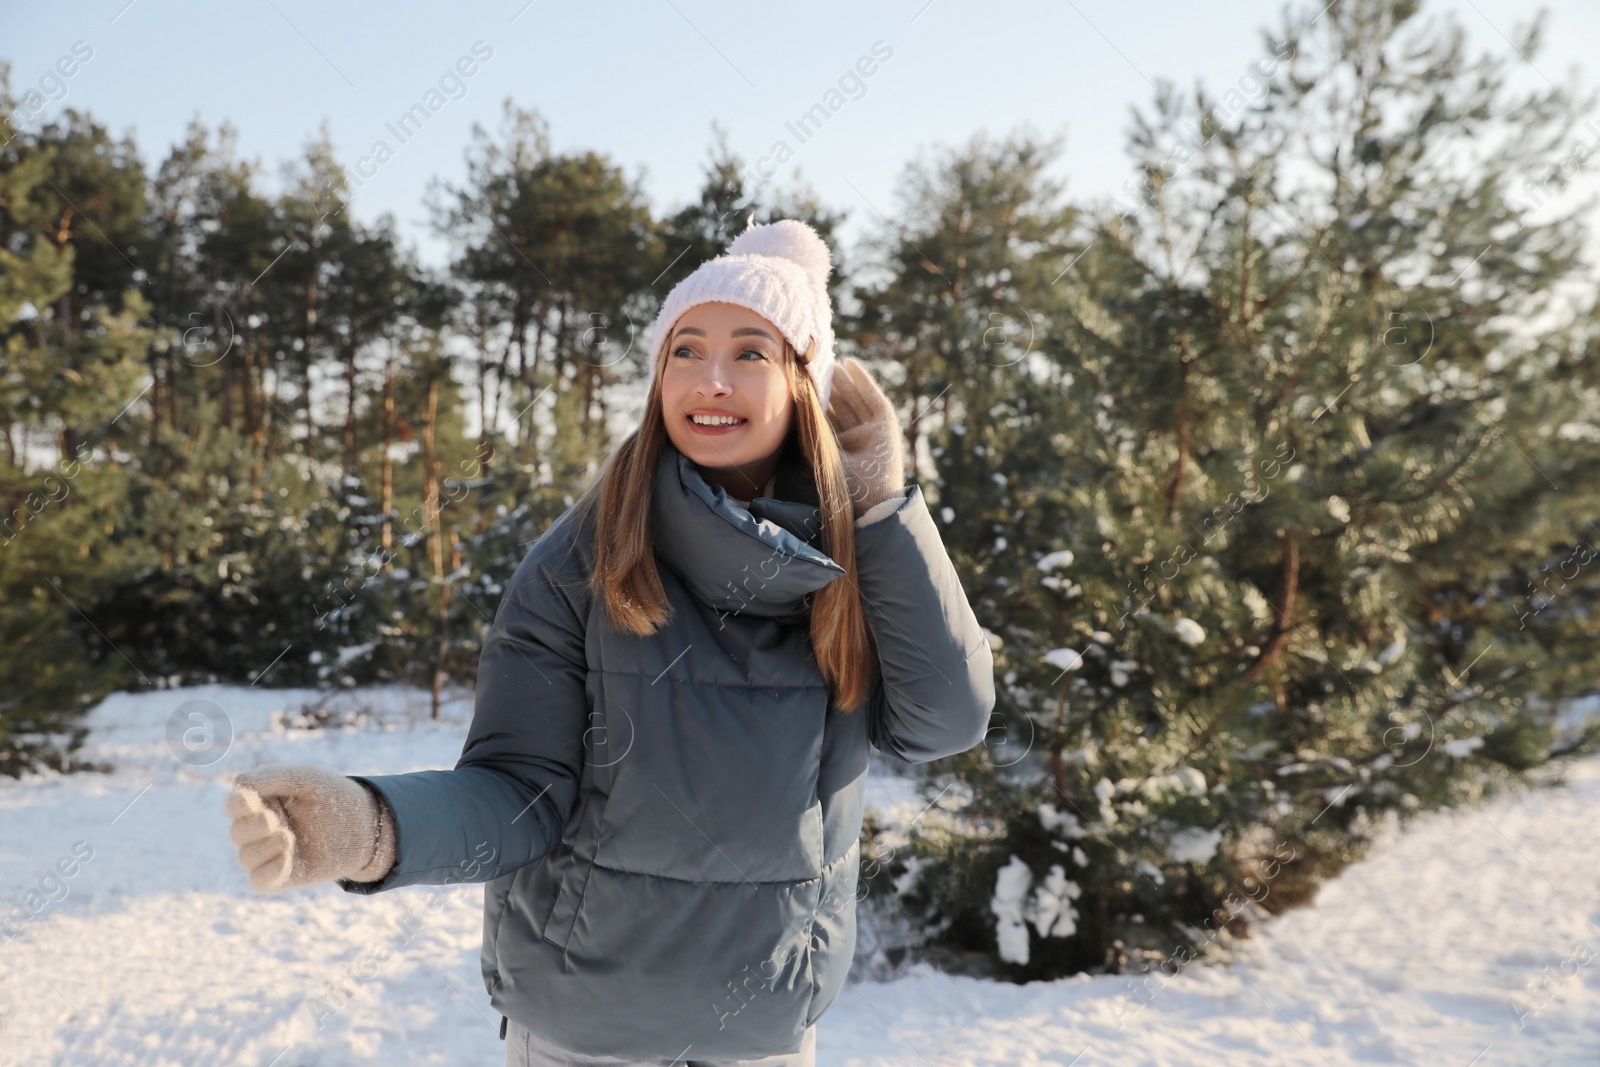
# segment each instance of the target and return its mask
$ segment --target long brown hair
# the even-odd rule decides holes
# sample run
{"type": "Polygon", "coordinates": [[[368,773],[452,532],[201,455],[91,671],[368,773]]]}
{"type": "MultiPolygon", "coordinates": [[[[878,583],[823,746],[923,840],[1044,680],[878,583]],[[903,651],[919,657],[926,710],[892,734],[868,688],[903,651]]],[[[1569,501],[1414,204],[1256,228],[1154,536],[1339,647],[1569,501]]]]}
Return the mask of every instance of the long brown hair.
{"type": "MultiPolygon", "coordinates": [[[[782,447],[784,463],[796,447],[818,489],[823,551],[846,571],[812,595],[810,623],[811,646],[835,706],[848,713],[864,702],[876,665],[876,651],[858,588],[853,511],[836,438],[807,365],[785,338],[782,356],[794,402],[794,421],[782,447]]],[[[609,622],[619,630],[639,636],[651,634],[672,614],[655,562],[652,531],[655,476],[667,434],[663,414],[662,384],[671,346],[658,357],[640,425],[619,444],[572,508],[580,527],[593,516],[593,566],[589,588],[603,603],[609,622]]]]}

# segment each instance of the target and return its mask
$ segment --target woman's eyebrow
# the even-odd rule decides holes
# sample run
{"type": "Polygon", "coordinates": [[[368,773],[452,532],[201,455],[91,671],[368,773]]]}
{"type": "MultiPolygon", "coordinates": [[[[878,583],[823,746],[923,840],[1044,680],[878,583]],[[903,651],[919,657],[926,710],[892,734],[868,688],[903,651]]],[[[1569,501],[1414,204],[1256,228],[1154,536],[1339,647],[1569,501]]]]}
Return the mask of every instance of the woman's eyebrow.
{"type": "MultiPolygon", "coordinates": [[[[742,327],[731,331],[730,337],[738,337],[751,335],[763,337],[776,344],[777,340],[770,332],[758,327],[742,327]]],[[[675,336],[691,336],[706,337],[706,332],[700,328],[692,327],[683,327],[676,331],[675,336]]]]}

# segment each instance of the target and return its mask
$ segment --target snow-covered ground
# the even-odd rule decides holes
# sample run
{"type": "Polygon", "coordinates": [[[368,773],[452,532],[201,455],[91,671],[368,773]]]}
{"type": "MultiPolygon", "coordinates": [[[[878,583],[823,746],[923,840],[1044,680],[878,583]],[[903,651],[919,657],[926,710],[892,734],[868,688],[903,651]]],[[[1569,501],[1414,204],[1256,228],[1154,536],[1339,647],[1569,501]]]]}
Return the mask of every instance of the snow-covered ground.
{"type": "MultiPolygon", "coordinates": [[[[115,761],[116,772],[0,783],[0,1064],[219,1064],[283,1067],[346,1064],[501,1064],[504,1054],[478,973],[481,887],[414,888],[363,898],[325,886],[268,898],[253,894],[235,860],[220,807],[234,772],[262,762],[312,762],[348,772],[395,772],[454,764],[471,704],[461,693],[430,723],[425,696],[404,690],[364,690],[347,698],[373,709],[373,722],[346,728],[293,729],[307,692],[226,686],[111,697],[93,714],[90,756],[115,761]],[[421,929],[367,978],[350,972],[409,912],[421,929]],[[310,998],[343,1007],[319,1020],[310,998]]],[[[1600,1064],[1600,761],[1576,766],[1569,785],[1423,819],[1323,889],[1315,905],[1269,921],[1230,966],[1199,965],[1133,996],[1124,977],[1085,977],[1023,986],[948,975],[914,964],[891,982],[851,981],[819,1025],[819,1065],[1167,1065],[1171,1066],[1405,1064],[1454,1066],[1600,1064]]],[[[901,780],[875,775],[870,802],[884,811],[919,803],[901,780]]]]}

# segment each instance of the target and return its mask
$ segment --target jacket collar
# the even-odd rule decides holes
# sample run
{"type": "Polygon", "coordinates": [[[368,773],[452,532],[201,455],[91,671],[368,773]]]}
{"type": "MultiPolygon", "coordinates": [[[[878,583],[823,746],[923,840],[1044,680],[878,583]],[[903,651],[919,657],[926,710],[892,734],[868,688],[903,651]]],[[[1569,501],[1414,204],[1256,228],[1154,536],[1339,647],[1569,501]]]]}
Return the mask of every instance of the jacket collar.
{"type": "Polygon", "coordinates": [[[666,439],[658,464],[653,501],[656,552],[698,600],[719,611],[793,621],[807,613],[811,594],[846,572],[821,549],[821,523],[818,492],[804,472],[787,463],[780,467],[772,497],[757,497],[747,509],[733,502],[722,487],[706,482],[693,462],[666,439]]]}

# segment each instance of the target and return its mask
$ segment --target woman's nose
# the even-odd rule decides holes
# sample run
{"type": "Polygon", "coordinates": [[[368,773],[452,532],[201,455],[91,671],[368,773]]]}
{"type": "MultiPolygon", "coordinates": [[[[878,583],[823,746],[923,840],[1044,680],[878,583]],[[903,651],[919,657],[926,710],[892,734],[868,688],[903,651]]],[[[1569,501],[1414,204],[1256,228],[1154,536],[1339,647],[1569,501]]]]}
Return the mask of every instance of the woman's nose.
{"type": "Polygon", "coordinates": [[[708,360],[697,384],[697,392],[703,395],[722,395],[732,391],[728,381],[728,375],[719,362],[714,360],[708,360]]]}

